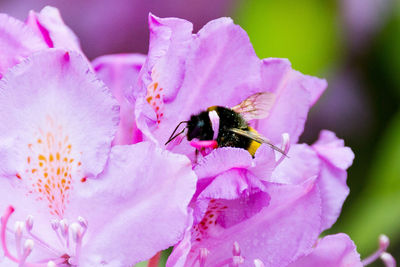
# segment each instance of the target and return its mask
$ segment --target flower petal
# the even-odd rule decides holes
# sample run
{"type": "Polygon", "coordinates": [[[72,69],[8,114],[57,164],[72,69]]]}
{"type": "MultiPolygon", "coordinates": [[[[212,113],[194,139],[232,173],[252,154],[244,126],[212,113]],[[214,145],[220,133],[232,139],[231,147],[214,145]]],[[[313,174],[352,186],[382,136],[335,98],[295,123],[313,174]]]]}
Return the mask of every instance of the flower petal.
{"type": "Polygon", "coordinates": [[[46,44],[28,27],[22,22],[16,19],[5,14],[0,14],[0,48],[2,52],[0,54],[0,78],[4,75],[7,69],[22,61],[25,57],[29,56],[32,52],[47,48],[46,44]]]}
{"type": "Polygon", "coordinates": [[[287,184],[300,184],[307,180],[311,178],[315,178],[318,176],[320,169],[320,161],[315,152],[312,148],[307,145],[303,144],[296,144],[291,146],[287,157],[276,167],[271,176],[270,182],[280,183],[287,184]]]}
{"type": "Polygon", "coordinates": [[[31,11],[28,16],[27,25],[37,32],[38,35],[42,37],[43,41],[51,48],[61,48],[72,51],[77,51],[81,52],[79,41],[77,37],[69,27],[65,25],[61,17],[61,15],[58,9],[50,6],[46,6],[38,13],[31,11]]]}
{"type": "MultiPolygon", "coordinates": [[[[160,103],[150,101],[156,110],[158,122],[149,123],[148,127],[155,127],[153,134],[160,142],[165,142],[173,129],[180,121],[187,120],[190,116],[213,105],[234,106],[252,94],[260,90],[258,86],[260,69],[260,61],[257,57],[246,33],[238,26],[233,24],[231,19],[223,18],[212,21],[206,25],[195,35],[191,35],[191,24],[181,20],[177,21],[171,26],[172,19],[161,19],[153,17],[149,20],[152,33],[157,33],[164,29],[164,35],[152,35],[150,42],[149,60],[154,60],[154,64],[145,64],[143,71],[148,76],[142,76],[141,85],[147,93],[157,90],[162,99],[160,103]],[[162,47],[164,49],[158,49],[157,57],[151,55],[156,53],[151,50],[162,47]],[[178,22],[182,27],[176,27],[178,22]],[[177,35],[181,38],[173,38],[177,35]]],[[[189,144],[183,142],[180,146],[189,144]]],[[[146,127],[142,124],[139,128],[146,127]]]]}
{"type": "Polygon", "coordinates": [[[252,166],[252,158],[248,151],[240,148],[227,147],[223,147],[214,150],[208,155],[201,159],[201,160],[197,166],[194,169],[199,178],[199,179],[206,178],[214,177],[220,174],[233,168],[248,168],[252,166]]]}
{"type": "Polygon", "coordinates": [[[345,170],[351,166],[354,159],[354,154],[350,148],[344,146],[344,141],[336,137],[335,133],[327,130],[323,130],[320,134],[318,141],[314,145],[313,143],[313,148],[317,151],[318,155],[333,166],[340,169],[345,170]]]}
{"type": "Polygon", "coordinates": [[[357,253],[355,244],[353,242],[346,234],[338,234],[326,236],[319,241],[316,246],[310,254],[306,256],[302,257],[293,263],[287,266],[290,267],[304,267],[313,266],[336,267],[345,267],[349,266],[354,267],[359,267],[363,266],[360,259],[360,255],[357,253]]]}
{"type": "MultiPolygon", "coordinates": [[[[177,246],[174,247],[174,252],[169,256],[167,260],[166,267],[183,267],[187,256],[190,251],[191,247],[191,231],[193,224],[193,217],[189,215],[187,225],[183,239],[179,242],[177,246]]],[[[189,207],[189,212],[192,213],[192,211],[189,207]]]]}
{"type": "Polygon", "coordinates": [[[119,259],[121,266],[128,266],[151,257],[158,251],[165,249],[179,241],[183,237],[188,217],[187,207],[195,189],[196,177],[191,168],[190,161],[184,156],[175,154],[162,150],[147,142],[144,142],[129,146],[113,146],[109,162],[106,168],[97,180],[89,179],[77,187],[71,199],[69,217],[82,216],[88,220],[89,224],[87,242],[83,244],[82,257],[82,265],[96,266],[101,262],[93,262],[97,260],[108,262],[119,259]]]}
{"type": "Polygon", "coordinates": [[[240,249],[245,258],[245,266],[252,266],[254,259],[260,259],[271,266],[284,266],[306,253],[311,248],[320,232],[320,214],[321,210],[319,193],[317,189],[314,185],[314,180],[310,179],[301,185],[279,185],[269,184],[267,190],[271,198],[270,204],[252,217],[219,232],[213,233],[213,236],[206,238],[196,245],[197,250],[192,250],[187,259],[185,266],[194,266],[199,252],[198,248],[207,248],[210,252],[206,260],[206,266],[217,266],[220,262],[230,258],[233,243],[236,242],[240,245],[240,249]]]}
{"type": "Polygon", "coordinates": [[[312,147],[317,153],[321,161],[321,171],[317,183],[321,193],[323,211],[322,209],[323,217],[323,229],[329,229],[337,219],[339,217],[342,206],[346,198],[349,193],[349,189],[346,183],[347,175],[346,169],[353,163],[354,155],[350,148],[344,146],[343,140],[337,138],[334,133],[327,131],[321,131],[319,139],[312,147]]]}
{"type": "Polygon", "coordinates": [[[120,115],[121,117],[119,127],[114,140],[113,139],[113,144],[129,144],[136,143],[142,140],[141,132],[136,127],[134,110],[135,104],[135,98],[133,90],[133,86],[136,84],[138,75],[146,57],[140,54],[118,54],[114,55],[108,55],[97,58],[91,63],[98,76],[111,90],[112,94],[117,100],[120,106],[120,115]]]}
{"type": "Polygon", "coordinates": [[[267,137],[275,144],[280,143],[282,134],[289,133],[291,143],[297,143],[299,136],[303,132],[304,126],[309,109],[316,101],[327,86],[327,81],[310,76],[304,75],[299,72],[292,69],[289,61],[282,59],[276,59],[272,58],[263,60],[262,69],[262,86],[265,86],[265,90],[272,92],[276,94],[276,101],[267,118],[259,122],[257,129],[261,133],[267,137]]]}
{"type": "Polygon", "coordinates": [[[64,162],[70,169],[67,173],[79,176],[72,179],[95,176],[104,168],[118,121],[118,107],[110,95],[109,91],[95,76],[89,69],[88,63],[77,53],[58,50],[47,50],[33,55],[4,76],[0,83],[0,111],[1,115],[0,132],[0,155],[12,158],[3,162],[9,166],[3,166],[4,175],[11,176],[20,175],[23,179],[31,175],[26,171],[39,172],[51,163],[64,162]]]}

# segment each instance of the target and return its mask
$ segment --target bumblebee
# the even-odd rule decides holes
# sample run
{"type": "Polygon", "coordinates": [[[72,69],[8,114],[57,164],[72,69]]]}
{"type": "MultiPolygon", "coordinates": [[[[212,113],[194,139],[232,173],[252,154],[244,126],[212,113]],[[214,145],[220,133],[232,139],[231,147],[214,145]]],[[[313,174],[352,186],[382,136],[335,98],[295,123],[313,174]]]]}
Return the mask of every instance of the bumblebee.
{"type": "Polygon", "coordinates": [[[254,157],[255,153],[260,146],[264,143],[283,154],[285,154],[282,150],[275,146],[267,139],[259,134],[256,130],[249,126],[248,120],[261,119],[267,117],[270,109],[275,101],[275,94],[266,92],[261,92],[252,95],[239,104],[231,108],[219,106],[214,106],[210,107],[206,110],[191,116],[190,120],[180,122],[166,143],[166,145],[182,133],[187,129],[187,137],[188,141],[195,139],[202,141],[210,141],[215,140],[218,147],[236,147],[246,149],[254,157]],[[176,135],[175,133],[182,123],[186,123],[186,127],[176,135]]]}

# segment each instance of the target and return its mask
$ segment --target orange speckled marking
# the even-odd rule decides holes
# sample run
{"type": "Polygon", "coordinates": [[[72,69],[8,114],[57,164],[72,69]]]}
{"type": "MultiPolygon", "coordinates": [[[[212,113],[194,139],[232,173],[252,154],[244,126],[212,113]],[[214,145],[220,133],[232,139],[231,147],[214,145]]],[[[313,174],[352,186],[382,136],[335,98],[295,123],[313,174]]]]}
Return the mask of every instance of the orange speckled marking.
{"type": "Polygon", "coordinates": [[[46,201],[51,214],[63,217],[67,205],[69,201],[70,192],[73,187],[73,175],[80,173],[81,162],[75,157],[80,157],[81,153],[77,152],[71,143],[68,136],[63,130],[62,126],[57,124],[50,116],[47,115],[45,127],[40,128],[35,135],[34,142],[27,144],[29,151],[26,158],[27,168],[21,179],[28,180],[31,187],[29,193],[37,195],[37,200],[42,201],[46,201]]]}
{"type": "Polygon", "coordinates": [[[159,84],[157,81],[158,77],[157,73],[154,68],[151,75],[152,81],[148,86],[147,89],[146,101],[151,105],[156,114],[158,124],[160,123],[163,116],[164,102],[164,96],[163,89],[159,84]]]}

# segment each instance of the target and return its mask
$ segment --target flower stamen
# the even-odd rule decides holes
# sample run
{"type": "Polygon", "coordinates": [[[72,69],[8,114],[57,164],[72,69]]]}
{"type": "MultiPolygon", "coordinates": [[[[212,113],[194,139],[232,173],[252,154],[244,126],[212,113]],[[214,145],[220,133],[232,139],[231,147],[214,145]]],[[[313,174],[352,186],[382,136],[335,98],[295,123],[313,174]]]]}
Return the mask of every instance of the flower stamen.
{"type": "Polygon", "coordinates": [[[233,267],[237,267],[242,264],[244,263],[244,259],[241,255],[241,250],[239,245],[238,242],[235,241],[233,244],[233,248],[232,252],[233,256],[232,259],[232,263],[230,265],[233,267]]]}
{"type": "Polygon", "coordinates": [[[239,245],[238,242],[235,241],[233,244],[232,257],[226,259],[216,264],[215,266],[220,267],[226,266],[233,267],[237,267],[244,263],[244,259],[241,255],[241,250],[239,245]]]}
{"type": "Polygon", "coordinates": [[[15,235],[16,245],[17,257],[20,258],[21,256],[21,251],[22,237],[22,233],[24,226],[23,222],[21,221],[16,221],[15,224],[15,235]]]}
{"type": "Polygon", "coordinates": [[[284,159],[287,155],[289,151],[290,147],[290,137],[288,133],[283,133],[282,136],[282,141],[281,150],[285,153],[281,155],[277,162],[276,161],[276,166],[278,166],[284,159]]]}
{"type": "Polygon", "coordinates": [[[206,260],[209,254],[209,250],[206,248],[200,248],[199,257],[199,259],[200,267],[204,267],[205,265],[206,260]]]}
{"type": "Polygon", "coordinates": [[[33,224],[34,224],[33,216],[29,215],[28,217],[30,221],[28,222],[30,223],[26,224],[26,230],[30,237],[38,243],[38,244],[47,249],[56,255],[60,254],[60,251],[57,250],[48,245],[47,243],[36,235],[32,233],[33,224]]]}
{"type": "Polygon", "coordinates": [[[265,267],[264,263],[259,259],[255,259],[254,262],[254,266],[257,267],[265,267]]]}
{"type": "Polygon", "coordinates": [[[60,226],[59,221],[57,219],[53,219],[52,221],[51,219],[51,226],[54,231],[61,246],[64,246],[64,243],[60,234],[58,230],[60,226]]]}
{"type": "Polygon", "coordinates": [[[69,226],[68,221],[65,219],[61,219],[59,223],[60,227],[59,227],[61,234],[65,241],[65,245],[69,250],[69,230],[68,232],[69,226]]]}
{"type": "Polygon", "coordinates": [[[19,265],[21,267],[23,267],[25,263],[27,258],[31,253],[34,245],[34,241],[31,239],[27,239],[24,244],[24,247],[22,255],[20,258],[19,265]]]}
{"type": "Polygon", "coordinates": [[[72,239],[75,243],[75,255],[74,259],[70,259],[77,262],[78,262],[80,252],[82,244],[82,239],[85,231],[81,225],[77,223],[72,223],[70,227],[71,229],[72,239]]]}
{"type": "Polygon", "coordinates": [[[386,266],[387,267],[395,267],[396,263],[393,257],[388,253],[386,251],[390,243],[390,242],[389,238],[385,235],[384,236],[383,234],[379,236],[379,247],[377,251],[368,257],[361,261],[364,266],[366,266],[372,263],[378,259],[379,257],[383,261],[386,266]]]}
{"type": "Polygon", "coordinates": [[[384,263],[386,266],[387,267],[396,267],[396,262],[393,256],[390,254],[386,252],[383,252],[380,257],[380,258],[384,263]]]}
{"type": "Polygon", "coordinates": [[[61,246],[65,249],[67,253],[55,249],[34,234],[32,232],[34,221],[32,215],[28,216],[25,223],[21,221],[17,221],[15,224],[15,229],[14,233],[16,241],[17,257],[13,256],[8,250],[6,236],[6,231],[11,232],[11,230],[7,228],[7,223],[11,215],[16,210],[10,205],[1,219],[1,228],[0,237],[5,257],[15,262],[22,267],[42,267],[49,266],[51,267],[59,265],[78,265],[80,252],[82,245],[82,241],[88,227],[88,223],[84,218],[79,217],[77,222],[69,224],[66,219],[51,221],[51,227],[56,234],[60,242],[61,246]],[[55,254],[55,257],[40,260],[35,263],[29,263],[25,261],[31,253],[34,245],[36,243],[45,249],[55,254]],[[75,244],[69,244],[70,234],[71,236],[71,240],[75,244]],[[25,240],[23,247],[21,252],[21,243],[25,240]],[[28,237],[24,234],[24,227],[28,235],[28,237]],[[74,247],[74,252],[70,253],[70,252],[74,247]]]}

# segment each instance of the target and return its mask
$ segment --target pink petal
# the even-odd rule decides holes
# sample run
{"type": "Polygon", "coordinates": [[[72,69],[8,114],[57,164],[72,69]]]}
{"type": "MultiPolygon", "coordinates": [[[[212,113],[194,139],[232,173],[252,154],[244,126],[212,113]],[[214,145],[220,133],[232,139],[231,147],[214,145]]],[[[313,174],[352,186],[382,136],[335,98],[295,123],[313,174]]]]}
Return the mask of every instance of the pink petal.
{"type": "Polygon", "coordinates": [[[144,83],[147,86],[151,78],[150,74],[155,68],[161,72],[157,72],[158,78],[164,89],[165,101],[177,93],[182,84],[186,54],[190,47],[189,45],[192,38],[192,33],[193,25],[189,22],[185,20],[176,18],[159,18],[149,13],[150,42],[149,53],[143,70],[142,77],[144,83]]]}
{"type": "Polygon", "coordinates": [[[113,146],[109,162],[99,179],[93,180],[89,179],[84,183],[79,184],[74,193],[69,211],[70,217],[82,216],[88,220],[89,224],[87,240],[83,247],[82,254],[82,264],[97,266],[100,261],[110,262],[117,261],[123,266],[127,266],[151,257],[157,252],[177,243],[183,236],[187,223],[188,217],[187,206],[195,190],[196,177],[191,168],[190,161],[184,156],[170,153],[160,149],[149,143],[140,143],[130,146],[113,146]]]}
{"type": "MultiPolygon", "coordinates": [[[[177,246],[174,247],[174,251],[173,252],[168,258],[166,265],[168,267],[183,267],[187,256],[190,251],[191,247],[191,231],[193,224],[193,218],[192,216],[188,216],[187,226],[185,232],[183,239],[179,242],[177,246]]],[[[190,213],[193,210],[189,210],[190,213]]]]}
{"type": "Polygon", "coordinates": [[[134,108],[135,106],[135,98],[133,90],[133,86],[136,84],[138,75],[146,57],[140,54],[120,54],[116,55],[108,55],[97,58],[91,63],[98,76],[111,90],[112,94],[117,100],[120,106],[120,114],[121,118],[118,129],[113,144],[129,144],[136,143],[142,140],[141,132],[136,127],[134,108]]]}
{"type": "Polygon", "coordinates": [[[198,165],[194,169],[199,178],[199,179],[206,178],[214,177],[229,170],[233,168],[250,168],[252,165],[252,157],[249,152],[245,150],[240,148],[227,147],[223,147],[214,150],[208,155],[200,160],[198,165]]]}
{"type": "MultiPolygon", "coordinates": [[[[150,26],[152,34],[150,42],[149,61],[154,60],[153,64],[147,63],[142,71],[148,76],[142,76],[142,87],[146,92],[150,82],[157,82],[158,86],[164,90],[164,97],[161,109],[163,113],[160,124],[156,126],[156,122],[140,125],[139,128],[154,127],[153,135],[161,142],[165,142],[173,129],[180,121],[187,120],[192,115],[213,105],[232,106],[237,104],[253,93],[260,91],[258,87],[260,67],[260,61],[257,57],[245,32],[238,26],[233,24],[232,19],[224,18],[212,21],[205,26],[195,35],[191,35],[191,24],[183,20],[163,19],[151,17],[150,26]]],[[[179,147],[187,145],[185,141],[179,147]]]]}
{"type": "MultiPolygon", "coordinates": [[[[37,195],[29,194],[24,182],[16,178],[12,179],[7,179],[1,176],[0,181],[0,210],[2,215],[8,206],[12,205],[15,209],[15,211],[10,218],[7,225],[10,230],[9,234],[8,245],[7,245],[12,254],[16,255],[15,239],[14,232],[14,226],[16,221],[25,221],[28,215],[32,215],[34,218],[34,232],[40,234],[41,239],[53,245],[54,248],[59,249],[61,248],[58,242],[57,237],[52,230],[50,222],[52,218],[53,220],[58,216],[50,215],[47,202],[38,199],[37,195]]],[[[29,256],[29,260],[32,261],[39,259],[43,259],[43,255],[53,256],[47,251],[42,250],[39,245],[39,249],[34,249],[33,254],[29,256]]]]}
{"type": "Polygon", "coordinates": [[[349,189],[346,183],[347,175],[346,169],[353,163],[354,155],[350,148],[344,146],[343,140],[337,138],[334,133],[327,131],[322,131],[319,139],[312,147],[317,153],[321,160],[321,171],[317,183],[321,193],[323,211],[322,209],[323,217],[323,229],[327,229],[331,227],[337,219],[339,217],[342,206],[346,198],[349,193],[349,189]]]}
{"type": "Polygon", "coordinates": [[[289,149],[288,157],[283,160],[281,164],[276,167],[271,176],[270,182],[273,182],[287,184],[300,184],[307,180],[311,178],[315,178],[319,175],[320,167],[320,161],[315,152],[312,148],[304,144],[296,144],[291,146],[290,151],[289,149]]]}
{"type": "Polygon", "coordinates": [[[350,148],[344,146],[344,141],[336,137],[335,133],[327,130],[323,130],[320,134],[318,141],[313,145],[313,147],[321,157],[335,167],[340,169],[345,170],[351,166],[354,159],[354,154],[350,148]]]}
{"type": "Polygon", "coordinates": [[[40,154],[47,163],[53,160],[60,162],[67,159],[66,163],[70,168],[71,179],[79,179],[83,177],[95,176],[102,171],[105,165],[119,119],[118,114],[119,107],[111,96],[109,91],[95,76],[89,69],[88,63],[78,53],[55,50],[47,50],[33,55],[28,59],[6,74],[0,82],[0,113],[2,114],[0,126],[0,154],[3,158],[3,175],[14,176],[18,174],[23,178],[28,178],[31,169],[41,170],[43,166],[39,166],[40,154]]]}
{"type": "Polygon", "coordinates": [[[30,55],[32,52],[41,50],[46,48],[46,44],[28,27],[18,20],[14,19],[14,18],[4,14],[0,14],[0,50],[2,51],[0,54],[0,78],[4,75],[8,68],[9,68],[20,62],[26,57],[30,55]]]}
{"type": "Polygon", "coordinates": [[[336,234],[327,236],[321,239],[313,250],[309,255],[302,257],[293,263],[287,266],[290,267],[304,267],[313,266],[336,267],[359,267],[363,266],[360,260],[360,255],[357,253],[355,244],[353,242],[346,234],[336,234]]]}
{"type": "Polygon", "coordinates": [[[290,136],[291,143],[297,143],[299,137],[303,131],[308,112],[311,107],[316,101],[325,89],[327,85],[326,81],[321,79],[305,75],[293,70],[290,65],[289,61],[282,59],[267,59],[263,61],[262,70],[262,85],[266,90],[276,94],[276,101],[269,115],[266,119],[260,121],[257,128],[260,132],[271,140],[275,144],[280,142],[282,133],[288,133],[290,136]]]}
{"type": "Polygon", "coordinates": [[[270,204],[259,212],[250,218],[221,231],[216,232],[207,238],[196,244],[197,249],[193,248],[191,253],[188,257],[185,266],[193,266],[196,261],[196,256],[198,256],[199,248],[207,248],[210,252],[206,260],[206,266],[217,266],[219,262],[230,258],[233,243],[236,241],[240,246],[245,262],[244,266],[252,266],[254,259],[259,259],[271,266],[284,266],[307,252],[311,248],[320,232],[320,199],[319,192],[313,184],[313,180],[309,180],[301,185],[269,185],[267,191],[271,198],[270,204]]]}
{"type": "Polygon", "coordinates": [[[58,9],[50,6],[46,6],[38,13],[31,11],[29,14],[26,24],[39,34],[38,35],[42,37],[43,41],[51,48],[61,48],[72,51],[81,51],[79,41],[77,37],[69,27],[65,25],[61,17],[60,13],[58,9]]]}
{"type": "Polygon", "coordinates": [[[196,222],[200,221],[207,209],[210,200],[214,199],[221,200],[228,209],[223,215],[224,217],[224,225],[240,222],[252,216],[258,212],[269,203],[269,198],[268,194],[264,192],[266,190],[264,185],[257,179],[252,179],[252,175],[245,172],[245,170],[236,169],[232,169],[221,174],[214,178],[200,194],[196,198],[195,218],[196,222]],[[230,212],[233,218],[226,214],[230,212]]]}

